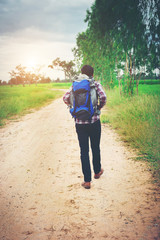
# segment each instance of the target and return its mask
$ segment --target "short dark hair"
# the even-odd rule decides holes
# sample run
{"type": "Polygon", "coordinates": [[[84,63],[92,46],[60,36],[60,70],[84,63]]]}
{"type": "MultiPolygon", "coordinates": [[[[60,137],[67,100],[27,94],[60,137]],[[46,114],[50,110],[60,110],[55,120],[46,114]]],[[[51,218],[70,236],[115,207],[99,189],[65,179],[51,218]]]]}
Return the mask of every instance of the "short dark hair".
{"type": "Polygon", "coordinates": [[[90,65],[84,65],[81,69],[81,73],[84,74],[85,74],[90,77],[92,77],[94,72],[93,66],[92,68],[90,65]]]}

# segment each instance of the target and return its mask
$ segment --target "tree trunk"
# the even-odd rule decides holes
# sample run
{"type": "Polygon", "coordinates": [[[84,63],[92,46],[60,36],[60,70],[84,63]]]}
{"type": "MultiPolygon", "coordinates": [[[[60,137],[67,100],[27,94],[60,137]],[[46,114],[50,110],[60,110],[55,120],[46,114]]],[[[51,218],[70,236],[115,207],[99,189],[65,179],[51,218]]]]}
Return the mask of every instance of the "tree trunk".
{"type": "Polygon", "coordinates": [[[130,52],[130,81],[129,90],[129,94],[131,94],[132,96],[133,91],[132,87],[133,89],[132,82],[132,57],[130,52]]]}
{"type": "Polygon", "coordinates": [[[138,94],[138,86],[139,84],[137,78],[136,81],[136,86],[137,96],[138,94]]]}
{"type": "Polygon", "coordinates": [[[65,77],[65,82],[66,80],[66,71],[64,71],[65,77]]]}
{"type": "Polygon", "coordinates": [[[118,79],[119,85],[119,94],[121,95],[122,94],[121,87],[121,78],[118,79]]]}
{"type": "Polygon", "coordinates": [[[138,79],[136,79],[136,83],[137,95],[139,94],[138,89],[139,85],[139,81],[141,77],[142,72],[141,72],[138,79]]]}
{"type": "Polygon", "coordinates": [[[135,62],[135,57],[134,55],[133,64],[134,73],[133,80],[133,88],[134,86],[134,82],[136,73],[135,62]]]}
{"type": "Polygon", "coordinates": [[[125,69],[127,74],[128,74],[128,61],[127,52],[126,55],[126,64],[125,68],[127,69],[125,69]]]}

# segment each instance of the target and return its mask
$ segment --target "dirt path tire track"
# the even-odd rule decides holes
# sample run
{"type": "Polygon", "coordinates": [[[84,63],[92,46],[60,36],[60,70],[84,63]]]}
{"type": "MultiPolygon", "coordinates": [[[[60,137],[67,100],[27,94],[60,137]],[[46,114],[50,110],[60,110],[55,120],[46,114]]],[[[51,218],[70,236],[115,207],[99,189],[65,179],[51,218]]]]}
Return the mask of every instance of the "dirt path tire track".
{"type": "Polygon", "coordinates": [[[127,149],[113,130],[106,126],[102,125],[102,137],[101,142],[102,164],[105,171],[100,180],[93,180],[91,189],[87,190],[83,189],[80,184],[83,181],[79,156],[79,148],[75,131],[74,123],[60,98],[49,105],[33,113],[26,115],[19,121],[10,123],[4,128],[0,129],[0,160],[1,164],[0,171],[0,240],[71,240],[82,239],[86,240],[90,239],[151,240],[156,240],[160,239],[160,192],[157,185],[151,183],[151,177],[146,165],[132,160],[134,153],[127,149]]]}

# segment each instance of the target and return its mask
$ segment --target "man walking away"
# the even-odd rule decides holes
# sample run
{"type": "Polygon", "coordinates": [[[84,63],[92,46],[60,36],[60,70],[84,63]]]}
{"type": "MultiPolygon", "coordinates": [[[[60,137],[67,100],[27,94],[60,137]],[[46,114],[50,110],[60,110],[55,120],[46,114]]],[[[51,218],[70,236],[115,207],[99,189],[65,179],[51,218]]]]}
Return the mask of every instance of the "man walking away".
{"type": "MultiPolygon", "coordinates": [[[[79,143],[80,149],[81,158],[82,170],[84,177],[84,181],[81,185],[86,189],[90,189],[91,187],[91,169],[89,157],[89,140],[90,138],[91,147],[93,158],[92,160],[94,173],[94,178],[97,179],[102,175],[104,170],[101,167],[100,143],[101,133],[100,110],[105,105],[106,101],[106,95],[100,83],[96,82],[93,78],[94,69],[89,65],[84,65],[81,69],[81,73],[76,80],[80,82],[85,79],[93,83],[94,82],[94,86],[96,90],[97,99],[96,106],[96,108],[94,105],[94,111],[93,115],[89,118],[88,119],[84,119],[80,115],[80,114],[75,117],[75,125],[79,143]]],[[[63,100],[68,106],[74,105],[74,109],[72,112],[76,113],[75,108],[75,107],[77,100],[76,100],[73,105],[72,98],[76,98],[76,93],[77,92],[73,93],[73,85],[71,89],[64,95],[63,100]]]]}

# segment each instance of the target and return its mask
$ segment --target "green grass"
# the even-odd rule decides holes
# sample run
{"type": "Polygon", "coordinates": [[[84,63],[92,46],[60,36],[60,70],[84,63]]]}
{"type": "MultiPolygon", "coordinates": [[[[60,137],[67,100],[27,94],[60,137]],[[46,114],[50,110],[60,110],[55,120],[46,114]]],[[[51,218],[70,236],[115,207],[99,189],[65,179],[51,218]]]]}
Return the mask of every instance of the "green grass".
{"type": "MultiPolygon", "coordinates": [[[[50,89],[52,88],[57,89],[69,89],[71,87],[72,83],[70,82],[53,82],[49,83],[39,83],[38,82],[37,87],[40,87],[50,89]]],[[[32,86],[35,84],[30,85],[32,86]]],[[[26,86],[28,86],[27,84],[26,86]]]]}
{"type": "Polygon", "coordinates": [[[115,89],[107,92],[108,100],[107,106],[108,110],[107,110],[106,114],[102,115],[102,122],[106,122],[111,124],[118,131],[122,137],[122,139],[130,143],[134,147],[138,149],[141,154],[143,154],[143,158],[149,162],[159,176],[160,178],[160,139],[159,135],[160,131],[160,85],[139,85],[139,96],[127,97],[120,97],[118,89],[115,89]]]}
{"type": "Polygon", "coordinates": [[[36,86],[46,88],[63,89],[69,89],[71,87],[72,83],[70,82],[55,82],[53,83],[38,83],[38,85],[36,86]]]}
{"type": "Polygon", "coordinates": [[[71,82],[67,82],[65,83],[51,83],[52,87],[54,88],[65,89],[69,89],[71,87],[72,83],[71,82]]]}
{"type": "Polygon", "coordinates": [[[60,91],[54,91],[52,90],[53,86],[50,84],[38,84],[37,86],[33,85],[22,87],[23,86],[12,86],[14,87],[6,86],[0,86],[0,126],[1,126],[5,123],[5,119],[8,119],[16,115],[24,114],[27,110],[35,108],[38,108],[45,105],[47,103],[63,95],[64,93],[60,91]]]}
{"type": "MultiPolygon", "coordinates": [[[[139,95],[145,94],[148,95],[154,95],[152,96],[159,95],[160,97],[160,83],[159,85],[155,84],[156,85],[139,85],[139,95]]],[[[136,93],[136,90],[135,91],[136,93]]]]}
{"type": "Polygon", "coordinates": [[[156,84],[160,84],[160,80],[158,79],[148,79],[144,80],[140,80],[139,83],[140,84],[150,84],[148,85],[156,84]]]}

